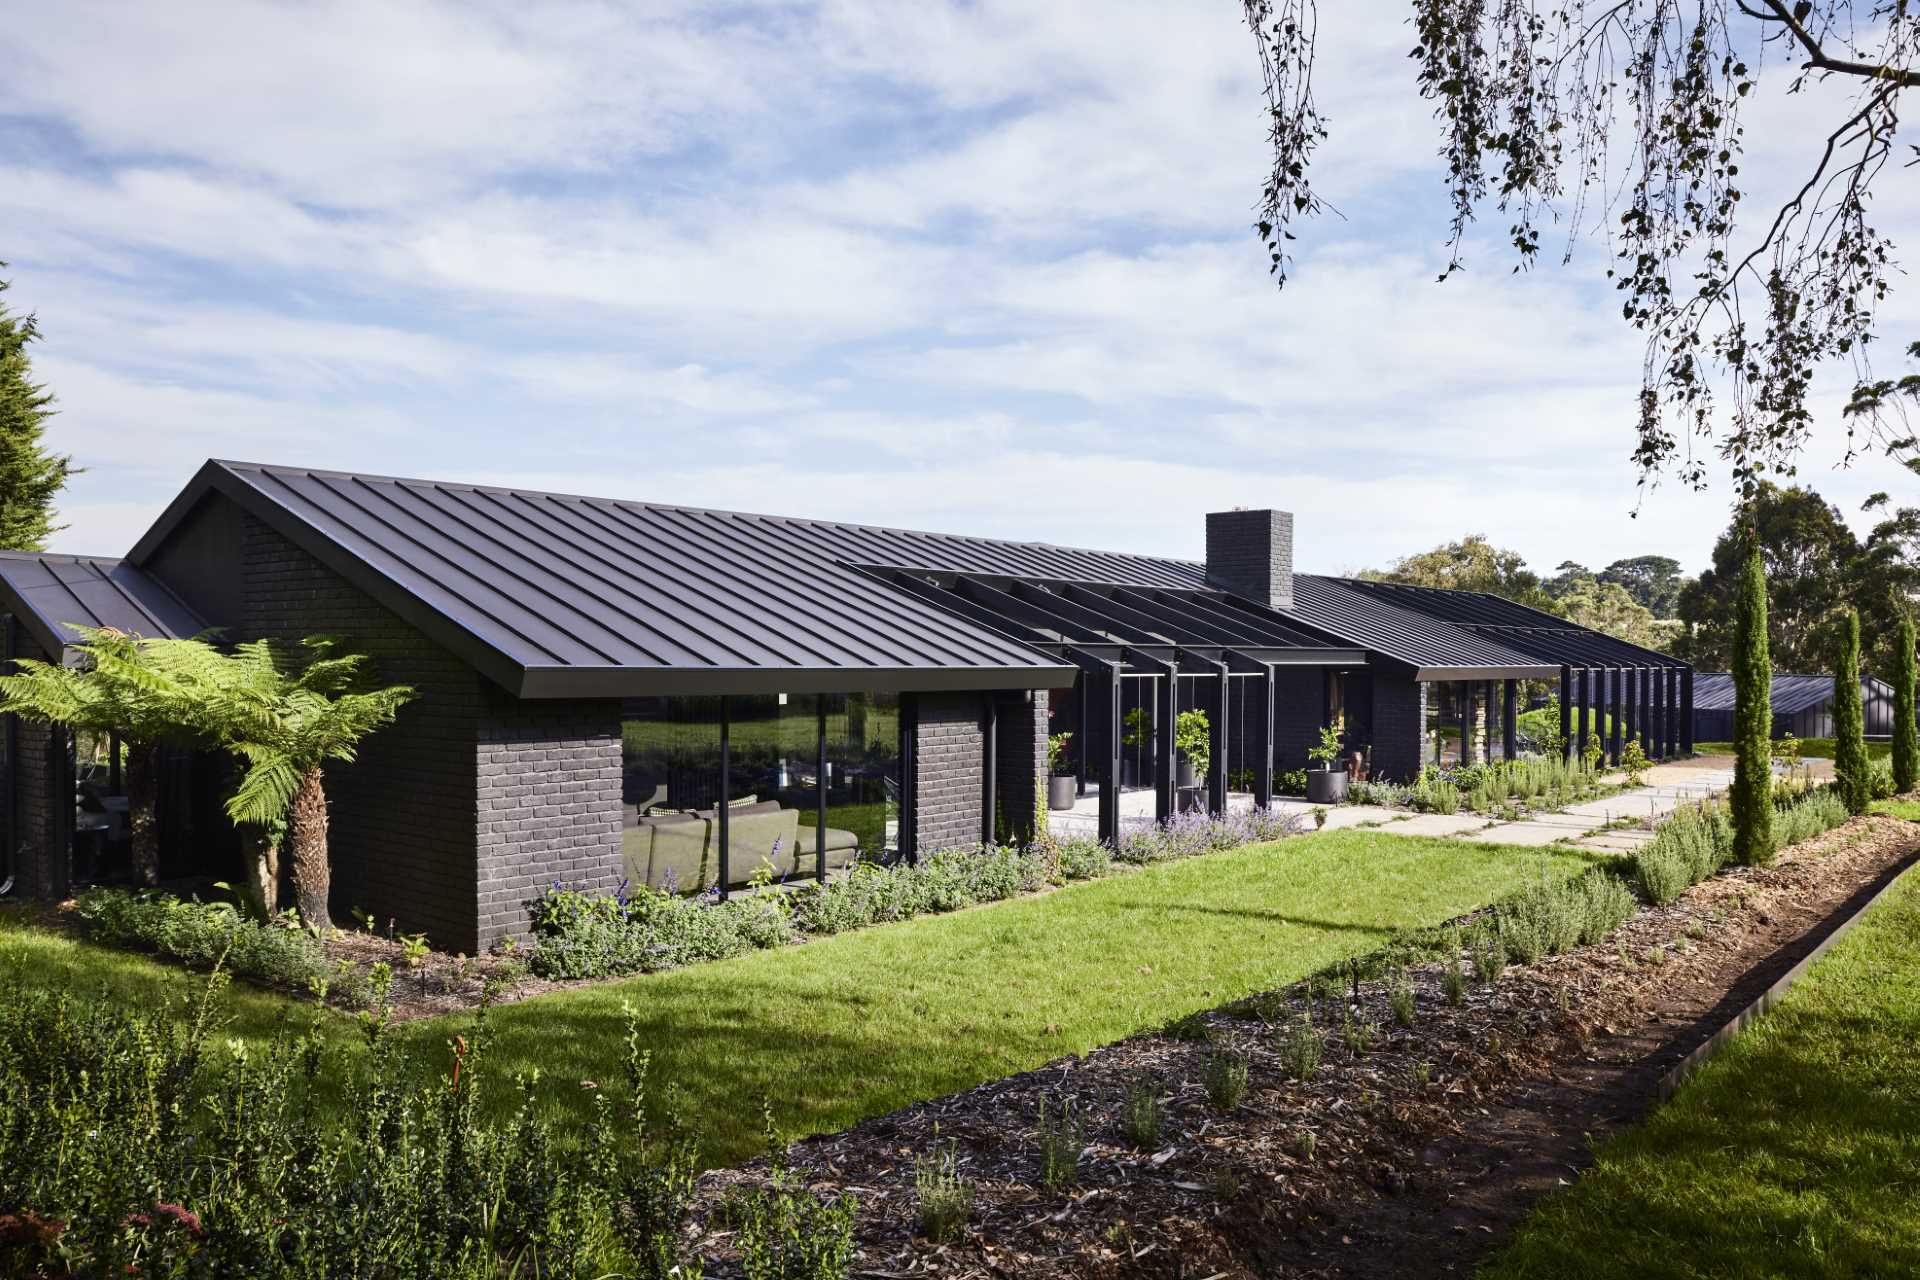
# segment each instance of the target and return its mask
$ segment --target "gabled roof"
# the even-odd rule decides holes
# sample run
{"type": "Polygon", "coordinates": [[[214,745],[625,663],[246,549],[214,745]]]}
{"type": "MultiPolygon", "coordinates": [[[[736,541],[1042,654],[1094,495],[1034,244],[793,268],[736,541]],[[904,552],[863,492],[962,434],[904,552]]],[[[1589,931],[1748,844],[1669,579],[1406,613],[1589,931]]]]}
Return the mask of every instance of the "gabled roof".
{"type": "Polygon", "coordinates": [[[128,557],[143,564],[208,493],[222,493],[510,691],[522,697],[602,697],[678,693],[1047,687],[1070,683],[1074,672],[1056,659],[887,586],[843,562],[850,549],[932,554],[937,538],[821,522],[538,492],[212,460],[207,463],[128,557]]]}
{"type": "MultiPolygon", "coordinates": [[[[1792,715],[1822,706],[1831,701],[1833,694],[1833,677],[1828,675],[1775,674],[1771,679],[1769,700],[1772,713],[1780,715],[1792,715]]],[[[1697,673],[1694,682],[1694,710],[1728,711],[1735,708],[1734,678],[1728,673],[1697,673]]],[[[1862,677],[1863,690],[1878,689],[1890,694],[1891,690],[1871,675],[1862,677]]]]}
{"type": "Polygon", "coordinates": [[[185,638],[206,630],[200,620],[165,588],[129,563],[117,559],[28,552],[0,552],[0,604],[10,611],[42,652],[68,662],[76,658],[74,627],[108,627],[148,637],[185,638]]]}
{"type": "Polygon", "coordinates": [[[1296,574],[1294,607],[1275,611],[1210,589],[1200,563],[1051,545],[532,491],[215,460],[208,462],[127,557],[143,566],[209,494],[223,494],[503,686],[522,697],[598,697],[674,693],[1053,687],[1072,681],[1063,643],[1202,644],[1297,652],[1298,660],[1346,663],[1360,649],[1430,680],[1548,677],[1563,665],[1646,665],[1670,660],[1491,597],[1296,574]],[[1072,629],[1030,624],[1035,606],[1059,616],[1058,602],[1027,600],[1026,623],[968,606],[896,578],[901,572],[930,584],[991,579],[1079,598],[1072,629]]]}
{"type": "Polygon", "coordinates": [[[1294,607],[1287,615],[1339,635],[1415,669],[1417,680],[1543,678],[1557,675],[1560,666],[1433,615],[1415,602],[1405,603],[1361,590],[1357,581],[1311,575],[1294,576],[1294,607]]]}

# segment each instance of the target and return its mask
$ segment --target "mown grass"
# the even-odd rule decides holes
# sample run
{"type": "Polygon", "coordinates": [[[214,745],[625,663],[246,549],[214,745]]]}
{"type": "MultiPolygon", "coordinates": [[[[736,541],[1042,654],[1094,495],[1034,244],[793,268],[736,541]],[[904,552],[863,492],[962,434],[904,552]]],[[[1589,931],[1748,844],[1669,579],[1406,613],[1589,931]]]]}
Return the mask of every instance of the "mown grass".
{"type": "Polygon", "coordinates": [[[1912,795],[1906,795],[1875,801],[1870,806],[1870,812],[1910,821],[1920,821],[1920,799],[1912,795]]]}
{"type": "MultiPolygon", "coordinates": [[[[1798,740],[1800,757],[1806,758],[1833,759],[1835,753],[1834,740],[1830,738],[1807,738],[1798,740]]],[[[1703,755],[1731,755],[1735,753],[1732,742],[1700,742],[1695,744],[1695,753],[1703,755]]],[[[1867,740],[1866,745],[1869,758],[1891,758],[1891,742],[1887,740],[1867,740]]]]}
{"type": "Polygon", "coordinates": [[[1908,1276],[1920,1274],[1920,1074],[1912,1057],[1920,1036],[1920,875],[1909,874],[1775,1009],[1749,1029],[1644,1125],[1605,1144],[1595,1165],[1572,1189],[1547,1202],[1522,1226],[1513,1243],[1481,1271],[1486,1280],[1610,1280],[1615,1277],[1774,1277],[1908,1276]]]}
{"type": "MultiPolygon", "coordinates": [[[[1032,1068],[1301,977],[1342,958],[1374,949],[1400,931],[1434,925],[1505,896],[1542,875],[1571,875],[1605,855],[1563,847],[1535,850],[1342,830],[1214,854],[945,916],[922,918],[712,964],[557,992],[491,1011],[490,1106],[509,1106],[513,1075],[539,1069],[555,1108],[584,1112],[592,1093],[579,1082],[617,1079],[624,1048],[626,1002],[636,1007],[660,1083],[678,1085],[709,1162],[730,1163],[758,1151],[761,1098],[771,1101],[777,1126],[788,1136],[833,1131],[902,1106],[1032,1068]]],[[[1,971],[22,984],[106,988],[123,998],[149,1002],[193,992],[198,981],[159,965],[11,922],[0,912],[0,953],[25,946],[25,962],[1,971]]],[[[232,1023],[221,1034],[241,1039],[273,1034],[287,1001],[236,989],[221,1002],[232,1023]]],[[[452,1036],[473,1034],[472,1015],[408,1022],[397,1033],[439,1064],[452,1036]]],[[[358,1034],[353,1018],[323,1014],[324,1034],[343,1042],[358,1034]]]]}

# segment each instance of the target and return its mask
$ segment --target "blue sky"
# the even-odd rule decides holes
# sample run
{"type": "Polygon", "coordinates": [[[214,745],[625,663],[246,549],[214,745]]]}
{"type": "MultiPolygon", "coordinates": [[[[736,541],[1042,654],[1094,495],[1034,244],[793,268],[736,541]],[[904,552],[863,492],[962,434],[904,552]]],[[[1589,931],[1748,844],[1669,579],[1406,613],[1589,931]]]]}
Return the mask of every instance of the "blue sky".
{"type": "MultiPolygon", "coordinates": [[[[18,65],[0,85],[0,259],[46,333],[35,365],[61,399],[54,440],[88,469],[67,494],[59,549],[121,553],[207,455],[429,476],[1198,556],[1204,511],[1242,504],[1295,510],[1301,568],[1340,572],[1478,531],[1525,553],[1537,569],[1663,551],[1699,568],[1725,520],[1726,494],[1663,486],[1642,499],[1628,458],[1639,348],[1599,277],[1605,250],[1585,246],[1573,266],[1514,276],[1497,245],[1475,245],[1467,274],[1437,286],[1446,220],[1433,124],[1412,91],[1404,4],[1324,5],[1322,95],[1334,122],[1319,181],[1343,213],[1304,230],[1296,282],[1276,293],[1247,224],[1265,161],[1256,60],[1231,0],[765,4],[64,3],[9,18],[18,65]]],[[[1757,105],[1749,172],[1797,173],[1837,96],[1757,105]]],[[[1874,459],[1841,474],[1831,413],[1802,473],[1850,513],[1876,488],[1904,497],[1907,474],[1874,459]]],[[[1885,181],[1882,218],[1913,208],[1911,170],[1885,181]]],[[[1903,294],[1888,327],[1910,339],[1917,308],[1903,294]]]]}

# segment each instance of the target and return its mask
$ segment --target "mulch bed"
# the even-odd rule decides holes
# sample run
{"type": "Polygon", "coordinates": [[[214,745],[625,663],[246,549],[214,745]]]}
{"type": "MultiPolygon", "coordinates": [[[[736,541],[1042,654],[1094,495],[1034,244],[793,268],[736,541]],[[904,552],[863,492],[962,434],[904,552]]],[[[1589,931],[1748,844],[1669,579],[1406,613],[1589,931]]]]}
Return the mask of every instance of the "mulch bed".
{"type": "MultiPolygon", "coordinates": [[[[1642,910],[1605,943],[1519,968],[1447,1005],[1439,963],[1411,970],[1419,1012],[1411,1028],[1394,1027],[1383,982],[1320,997],[1323,1062],[1307,1083],[1287,1078],[1274,1029],[1299,1017],[1300,990],[1209,1014],[1176,1037],[1144,1036],[796,1144],[791,1165],[820,1194],[849,1192],[859,1198],[857,1275],[880,1277],[1094,1277],[1205,1280],[1258,1276],[1423,1277],[1469,1273],[1541,1196],[1570,1182],[1589,1160],[1590,1142],[1645,1113],[1660,1075],[1795,961],[1858,903],[1920,855],[1920,825],[1870,815],[1788,851],[1774,868],[1729,870],[1665,908],[1642,910]],[[915,1158],[951,1143],[976,1191],[974,1219],[959,1240],[940,1246],[916,1237],[915,1158]],[[1081,1111],[1087,1144],[1073,1187],[1050,1193],[1040,1189],[1036,1123],[1043,1104],[1054,1114],[1067,1098],[1081,1111]],[[1246,1053],[1251,1068],[1245,1098],[1226,1116],[1210,1108],[1203,1084],[1208,1056],[1219,1046],[1246,1053]],[[1166,1113],[1161,1143],[1143,1151],[1122,1136],[1122,1099],[1141,1081],[1155,1081],[1166,1113]],[[1378,1029],[1366,1050],[1350,1050],[1340,1032],[1340,1004],[1378,1029]]],[[[760,1184],[767,1171],[762,1164],[705,1175],[702,1198],[713,1205],[730,1186],[760,1184]]],[[[726,1276],[729,1237],[719,1214],[702,1224],[702,1245],[726,1276]]]]}

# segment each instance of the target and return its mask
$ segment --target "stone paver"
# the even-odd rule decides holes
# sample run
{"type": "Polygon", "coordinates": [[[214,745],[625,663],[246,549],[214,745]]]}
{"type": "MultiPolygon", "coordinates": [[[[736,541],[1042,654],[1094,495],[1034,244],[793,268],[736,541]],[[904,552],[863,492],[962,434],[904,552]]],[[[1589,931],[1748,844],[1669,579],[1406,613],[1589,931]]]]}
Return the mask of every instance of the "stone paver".
{"type": "Polygon", "coordinates": [[[1417,814],[1410,818],[1391,824],[1381,830],[1394,834],[1417,836],[1453,836],[1485,828],[1488,818],[1474,814],[1417,814]]]}
{"type": "Polygon", "coordinates": [[[1505,823],[1461,836],[1463,840],[1482,843],[1507,844],[1529,847],[1540,847],[1558,842],[1573,833],[1567,830],[1529,821],[1505,823]]]}

